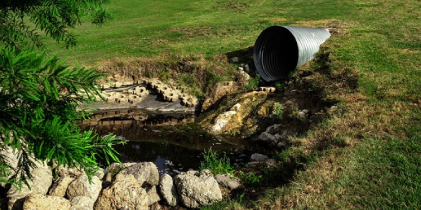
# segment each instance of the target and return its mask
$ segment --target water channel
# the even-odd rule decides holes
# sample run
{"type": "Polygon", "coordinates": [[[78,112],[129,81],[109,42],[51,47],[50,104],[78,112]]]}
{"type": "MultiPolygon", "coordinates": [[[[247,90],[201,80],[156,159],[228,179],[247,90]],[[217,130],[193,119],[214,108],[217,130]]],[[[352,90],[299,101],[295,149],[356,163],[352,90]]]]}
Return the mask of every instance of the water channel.
{"type": "Polygon", "coordinates": [[[199,169],[200,163],[203,159],[202,153],[210,148],[214,151],[217,151],[220,156],[225,154],[230,160],[231,164],[235,165],[247,163],[251,155],[256,152],[263,152],[263,148],[250,143],[249,141],[237,138],[230,138],[218,136],[214,136],[201,130],[199,126],[194,123],[194,114],[172,113],[159,113],[142,109],[108,109],[94,113],[91,121],[84,121],[80,125],[83,130],[89,129],[93,129],[100,134],[106,134],[111,132],[129,141],[124,145],[118,145],[114,148],[120,153],[120,160],[123,162],[140,162],[147,161],[154,162],[157,166],[160,173],[167,173],[173,175],[177,174],[182,171],[195,170],[199,169]]]}

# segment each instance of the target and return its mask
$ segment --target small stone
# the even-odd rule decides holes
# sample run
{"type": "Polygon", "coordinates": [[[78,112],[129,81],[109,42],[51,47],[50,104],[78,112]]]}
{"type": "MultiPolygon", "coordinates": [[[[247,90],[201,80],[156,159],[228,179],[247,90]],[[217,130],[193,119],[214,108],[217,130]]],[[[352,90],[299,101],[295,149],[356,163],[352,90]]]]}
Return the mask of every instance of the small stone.
{"type": "Polygon", "coordinates": [[[239,71],[239,72],[243,80],[243,81],[247,81],[251,79],[249,78],[251,78],[249,74],[242,70],[239,71]]]}
{"type": "Polygon", "coordinates": [[[305,118],[306,117],[306,113],[302,112],[304,111],[299,111],[301,112],[298,112],[299,117],[301,118],[305,118]]]}
{"type": "Polygon", "coordinates": [[[238,67],[237,70],[241,72],[242,71],[244,71],[244,68],[242,67],[238,67]]]}
{"type": "Polygon", "coordinates": [[[241,186],[240,181],[238,178],[234,177],[231,176],[233,175],[227,174],[217,174],[215,177],[218,183],[223,185],[231,190],[237,189],[237,188],[241,186]]]}
{"type": "Polygon", "coordinates": [[[267,159],[266,162],[267,165],[270,166],[274,166],[276,163],[277,162],[273,159],[267,159]]]}
{"type": "Polygon", "coordinates": [[[250,68],[248,64],[245,64],[244,67],[244,71],[248,73],[250,72],[250,68]]]}
{"type": "Polygon", "coordinates": [[[239,58],[237,57],[233,57],[232,59],[231,57],[231,62],[235,63],[239,62],[239,58]]]}
{"type": "Polygon", "coordinates": [[[255,161],[260,162],[264,161],[269,158],[265,155],[257,153],[254,154],[253,153],[250,159],[251,161],[255,161]]]}

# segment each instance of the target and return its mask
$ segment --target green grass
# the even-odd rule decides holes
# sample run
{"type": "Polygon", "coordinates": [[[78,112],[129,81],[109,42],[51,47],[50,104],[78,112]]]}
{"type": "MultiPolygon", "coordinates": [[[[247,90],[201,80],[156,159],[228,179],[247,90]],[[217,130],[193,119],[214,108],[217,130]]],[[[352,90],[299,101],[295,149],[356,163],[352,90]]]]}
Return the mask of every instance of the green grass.
{"type": "Polygon", "coordinates": [[[391,208],[395,209],[399,208],[418,209],[421,201],[419,196],[421,193],[421,166],[421,136],[413,136],[412,138],[398,139],[392,137],[384,139],[367,139],[360,145],[356,147],[354,151],[346,153],[345,156],[348,165],[354,165],[355,168],[350,167],[341,173],[347,176],[339,176],[336,182],[345,185],[341,187],[348,189],[346,195],[349,196],[350,202],[354,203],[358,207],[386,209],[391,208]],[[359,183],[357,186],[353,183],[359,183]]]}
{"type": "Polygon", "coordinates": [[[287,187],[271,189],[266,191],[266,195],[261,200],[260,206],[266,207],[283,206],[293,206],[297,208],[333,208],[380,209],[418,209],[420,204],[421,182],[420,156],[421,152],[420,136],[415,136],[411,138],[399,139],[393,138],[367,137],[354,148],[348,148],[343,150],[333,149],[315,164],[310,166],[306,171],[298,174],[293,182],[287,187]],[[335,165],[328,162],[335,162],[335,165]]]}
{"type": "Polygon", "coordinates": [[[90,64],[110,58],[119,57],[149,57],[164,54],[177,54],[188,55],[203,54],[210,58],[214,55],[242,49],[251,45],[255,40],[259,32],[268,25],[266,20],[262,22],[254,18],[257,14],[270,12],[272,8],[267,5],[260,6],[261,3],[252,1],[242,1],[246,6],[238,8],[226,8],[226,1],[197,1],[187,0],[177,1],[126,0],[122,1],[110,1],[105,6],[113,16],[113,20],[109,21],[101,26],[94,26],[90,24],[84,24],[72,30],[79,38],[79,45],[72,50],[67,50],[48,39],[48,49],[51,53],[60,55],[60,57],[68,57],[71,61],[75,59],[85,64],[90,64]]]}
{"type": "Polygon", "coordinates": [[[234,171],[233,167],[230,165],[230,161],[228,157],[227,158],[225,154],[221,157],[219,156],[217,152],[212,150],[212,148],[209,148],[209,150],[205,150],[202,154],[204,159],[201,163],[200,170],[208,169],[214,173],[212,174],[228,174],[226,173],[233,175],[234,171]]]}
{"type": "MultiPolygon", "coordinates": [[[[398,208],[419,209],[421,201],[420,191],[421,163],[420,145],[421,105],[421,52],[421,2],[416,0],[397,1],[387,0],[297,0],[293,1],[269,0],[202,1],[196,0],[171,1],[133,0],[111,0],[105,6],[115,18],[99,27],[85,24],[73,30],[79,37],[79,45],[75,48],[66,50],[50,40],[46,40],[49,52],[63,58],[68,57],[70,61],[77,60],[84,65],[95,65],[111,58],[158,58],[174,57],[178,58],[201,57],[211,64],[217,55],[240,51],[252,46],[262,30],[272,25],[289,25],[331,28],[333,35],[325,45],[332,53],[328,72],[334,75],[342,71],[359,72],[359,88],[355,91],[340,87],[329,91],[329,97],[339,102],[337,111],[330,114],[331,118],[313,127],[303,135],[292,138],[293,146],[279,156],[282,164],[298,157],[305,159],[317,158],[316,160],[300,162],[303,170],[293,171],[294,177],[288,178],[289,184],[274,184],[256,199],[245,202],[230,199],[211,207],[246,208],[334,208],[385,209],[398,208]]],[[[201,72],[216,80],[220,80],[224,67],[215,74],[216,68],[209,68],[201,72]]],[[[183,75],[181,83],[203,84],[190,77],[183,75]]],[[[281,169],[278,173],[271,174],[273,181],[277,175],[283,176],[281,169]]]]}

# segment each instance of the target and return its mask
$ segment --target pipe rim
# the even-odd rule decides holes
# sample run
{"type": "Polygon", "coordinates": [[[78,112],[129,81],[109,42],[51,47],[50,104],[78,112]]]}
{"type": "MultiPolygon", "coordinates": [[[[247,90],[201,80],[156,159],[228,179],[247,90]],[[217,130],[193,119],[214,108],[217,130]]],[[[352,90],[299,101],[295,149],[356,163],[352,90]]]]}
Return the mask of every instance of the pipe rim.
{"type": "Polygon", "coordinates": [[[253,50],[253,59],[257,70],[263,79],[268,82],[287,78],[288,74],[292,71],[296,69],[299,57],[299,47],[294,35],[288,28],[281,26],[272,26],[265,29],[258,37],[255,43],[253,50]],[[270,46],[271,41],[275,41],[274,45],[270,46]],[[286,51],[283,47],[289,48],[286,51]]]}

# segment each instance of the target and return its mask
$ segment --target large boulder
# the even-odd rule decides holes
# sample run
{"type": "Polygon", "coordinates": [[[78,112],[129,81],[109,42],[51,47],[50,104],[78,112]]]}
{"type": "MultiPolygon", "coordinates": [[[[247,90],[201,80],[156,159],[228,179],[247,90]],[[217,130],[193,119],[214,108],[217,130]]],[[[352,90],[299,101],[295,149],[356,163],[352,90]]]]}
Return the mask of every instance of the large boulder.
{"type": "Polygon", "coordinates": [[[182,204],[189,208],[197,208],[201,206],[211,205],[214,202],[222,200],[222,194],[218,184],[214,177],[208,173],[199,173],[192,171],[188,172],[177,175],[174,179],[174,181],[177,187],[177,191],[182,204]]]}
{"type": "Polygon", "coordinates": [[[85,196],[76,196],[78,197],[73,197],[70,201],[71,206],[70,210],[92,210],[94,206],[95,200],[92,199],[92,198],[85,196]]]}
{"type": "Polygon", "coordinates": [[[114,176],[119,172],[124,169],[131,166],[137,164],[133,162],[134,163],[114,163],[107,167],[104,171],[105,174],[103,179],[107,182],[111,182],[113,177],[114,176]]]}
{"type": "Polygon", "coordinates": [[[18,189],[14,186],[11,187],[7,194],[9,200],[8,205],[8,209],[21,209],[25,197],[32,193],[38,194],[45,195],[47,194],[48,190],[52,183],[52,179],[53,179],[51,170],[44,168],[36,168],[31,171],[32,176],[32,180],[27,180],[30,188],[24,184],[22,185],[21,189],[18,189]]]}
{"type": "Polygon", "coordinates": [[[112,209],[148,209],[148,205],[149,199],[146,190],[142,188],[140,182],[131,174],[118,174],[115,179],[113,183],[107,188],[102,191],[98,199],[95,204],[94,209],[102,210],[103,209],[111,210],[112,209]]]}
{"type": "Polygon", "coordinates": [[[69,210],[70,208],[70,201],[62,197],[55,196],[51,196],[39,194],[30,194],[25,198],[22,209],[25,210],[69,210]]]}
{"type": "Polygon", "coordinates": [[[159,180],[159,185],[160,193],[162,197],[165,202],[166,203],[171,206],[176,206],[177,204],[178,199],[177,190],[174,184],[173,180],[171,176],[167,174],[163,174],[165,175],[162,175],[160,181],[159,180]]]}
{"type": "Polygon", "coordinates": [[[69,185],[69,184],[75,179],[69,176],[65,176],[57,179],[53,184],[49,191],[49,195],[54,196],[64,197],[66,194],[67,189],[69,185]]]}
{"type": "Polygon", "coordinates": [[[141,162],[128,167],[119,172],[119,174],[125,175],[132,174],[141,184],[143,186],[146,184],[153,186],[157,186],[159,182],[159,173],[157,168],[155,164],[151,162],[141,162]]]}
{"type": "Polygon", "coordinates": [[[94,176],[91,177],[91,184],[89,181],[88,176],[84,174],[79,177],[70,183],[70,184],[67,189],[67,196],[70,200],[74,197],[81,196],[86,196],[96,200],[102,188],[102,183],[99,179],[98,177],[94,176]]]}

